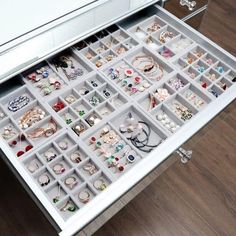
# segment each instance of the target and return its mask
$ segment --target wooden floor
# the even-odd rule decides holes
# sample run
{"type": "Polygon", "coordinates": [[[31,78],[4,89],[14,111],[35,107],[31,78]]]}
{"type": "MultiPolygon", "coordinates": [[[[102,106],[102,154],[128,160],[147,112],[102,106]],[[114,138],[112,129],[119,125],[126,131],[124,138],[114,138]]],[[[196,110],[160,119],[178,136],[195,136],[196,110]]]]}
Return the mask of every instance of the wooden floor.
{"type": "MultiPolygon", "coordinates": [[[[185,166],[178,162],[166,171],[162,176],[157,179],[95,234],[95,236],[185,236],[236,236],[236,102],[234,102],[199,133],[190,140],[186,146],[194,149],[194,156],[192,161],[185,166]]],[[[56,235],[55,231],[2,161],[0,159],[0,184],[1,188],[0,203],[0,236],[49,236],[56,235]]],[[[202,32],[227,50],[236,55],[236,0],[215,0],[210,3],[208,12],[205,17],[201,28],[202,32]]]]}

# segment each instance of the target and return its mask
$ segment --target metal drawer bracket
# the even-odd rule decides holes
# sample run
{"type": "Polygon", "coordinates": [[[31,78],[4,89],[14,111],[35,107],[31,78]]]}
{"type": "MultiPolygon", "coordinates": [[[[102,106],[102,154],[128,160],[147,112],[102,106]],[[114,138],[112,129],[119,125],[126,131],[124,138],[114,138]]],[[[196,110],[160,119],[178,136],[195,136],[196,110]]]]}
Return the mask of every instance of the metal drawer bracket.
{"type": "Polygon", "coordinates": [[[191,160],[193,152],[192,150],[187,150],[181,147],[180,148],[176,150],[176,152],[180,157],[182,159],[180,159],[183,164],[185,164],[190,160],[191,160]]]}

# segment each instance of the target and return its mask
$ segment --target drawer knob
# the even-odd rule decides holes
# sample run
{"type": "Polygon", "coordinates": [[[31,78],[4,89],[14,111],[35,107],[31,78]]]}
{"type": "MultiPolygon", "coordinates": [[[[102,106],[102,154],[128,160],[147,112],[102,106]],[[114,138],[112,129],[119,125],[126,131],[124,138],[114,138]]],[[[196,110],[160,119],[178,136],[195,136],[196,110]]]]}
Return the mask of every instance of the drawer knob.
{"type": "Polygon", "coordinates": [[[193,11],[195,9],[196,5],[196,1],[191,1],[193,0],[189,1],[191,0],[180,0],[180,5],[183,6],[187,6],[189,10],[189,11],[193,11]]]}

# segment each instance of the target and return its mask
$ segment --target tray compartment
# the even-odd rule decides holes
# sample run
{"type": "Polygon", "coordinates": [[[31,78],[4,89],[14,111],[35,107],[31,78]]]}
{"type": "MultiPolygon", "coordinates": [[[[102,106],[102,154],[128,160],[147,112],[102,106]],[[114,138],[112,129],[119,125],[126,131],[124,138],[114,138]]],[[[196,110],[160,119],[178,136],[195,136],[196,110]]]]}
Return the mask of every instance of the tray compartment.
{"type": "Polygon", "coordinates": [[[84,182],[84,180],[76,170],[72,170],[68,172],[61,180],[61,182],[62,182],[64,186],[67,191],[72,191],[77,188],[80,188],[84,182]],[[74,180],[74,182],[70,181],[70,178],[73,178],[74,180]],[[68,179],[69,177],[69,181],[68,179]]]}
{"type": "Polygon", "coordinates": [[[136,68],[139,72],[145,76],[150,80],[155,82],[165,78],[165,77],[173,71],[173,69],[163,61],[156,56],[152,53],[147,49],[148,48],[143,47],[141,48],[136,50],[129,54],[130,55],[126,57],[126,59],[132,67],[136,68]],[[155,64],[154,66],[150,67],[150,62],[155,64]],[[146,69],[144,68],[147,67],[146,69]]]}
{"type": "Polygon", "coordinates": [[[32,68],[24,72],[22,75],[24,78],[24,82],[32,88],[36,95],[43,98],[47,99],[52,97],[52,95],[59,94],[62,89],[68,86],[68,84],[56,73],[54,71],[46,61],[38,64],[32,68]]]}
{"type": "Polygon", "coordinates": [[[178,93],[175,97],[170,100],[169,100],[165,103],[171,111],[177,115],[182,121],[186,122],[190,120],[194,115],[198,113],[198,110],[188,102],[181,96],[178,93]],[[186,116],[186,112],[182,112],[186,110],[187,108],[187,114],[186,116]]]}
{"type": "Polygon", "coordinates": [[[26,159],[24,159],[23,164],[25,168],[30,174],[37,173],[37,171],[39,171],[43,166],[44,165],[42,161],[41,161],[39,156],[37,155],[39,154],[33,154],[33,155],[26,159]]]}
{"type": "Polygon", "coordinates": [[[12,114],[17,112],[27,106],[35,100],[35,97],[26,86],[24,86],[22,87],[17,89],[6,96],[0,99],[0,103],[5,111],[9,114],[12,114]],[[18,100],[19,97],[23,97],[22,102],[18,102],[19,106],[19,109],[13,107],[17,104],[13,101],[18,100]]]}
{"type": "Polygon", "coordinates": [[[87,64],[72,50],[68,49],[53,57],[48,60],[50,65],[55,72],[62,78],[66,81],[68,82],[72,82],[76,80],[78,80],[82,78],[92,71],[92,68],[87,64]]]}
{"type": "MultiPolygon", "coordinates": [[[[97,130],[86,138],[83,140],[86,144],[94,154],[96,157],[96,161],[100,161],[103,167],[103,171],[108,171],[115,178],[117,178],[134,166],[141,159],[141,155],[138,151],[131,147],[125,139],[125,137],[121,137],[118,130],[114,127],[109,124],[104,125],[106,126],[99,126],[97,130]],[[134,156],[133,162],[129,162],[127,158],[130,154],[134,156]]],[[[96,176],[98,175],[93,175],[96,176]]]]}
{"type": "Polygon", "coordinates": [[[149,113],[153,116],[153,117],[158,125],[161,125],[164,129],[173,134],[174,133],[181,128],[181,126],[185,123],[179,119],[165,104],[160,104],[154,109],[149,113]]]}
{"type": "MultiPolygon", "coordinates": [[[[158,127],[159,126],[154,125],[148,116],[145,115],[133,106],[131,106],[122,111],[122,113],[111,121],[114,127],[119,130],[119,134],[123,136],[134,149],[139,151],[144,156],[145,156],[150,152],[160,145],[167,137],[166,133],[162,132],[164,131],[158,127]],[[147,133],[147,123],[150,129],[150,133],[148,137],[145,134],[141,128],[141,131],[139,135],[138,134],[139,140],[144,140],[149,137],[149,141],[147,143],[147,145],[152,146],[150,147],[145,146],[144,148],[139,148],[137,147],[141,144],[135,145],[135,141],[131,141],[131,140],[135,140],[136,131],[138,130],[135,129],[131,132],[128,131],[130,126],[132,126],[129,120],[133,120],[138,121],[146,131],[147,133]],[[144,123],[140,123],[141,122],[146,122],[144,123]]],[[[135,126],[136,127],[137,123],[135,126]]]]}
{"type": "Polygon", "coordinates": [[[45,191],[48,197],[52,203],[53,204],[60,203],[67,195],[66,191],[64,189],[60,184],[56,182],[52,185],[45,191]]]}
{"type": "Polygon", "coordinates": [[[199,110],[200,110],[207,106],[207,104],[211,102],[211,100],[205,93],[201,92],[198,88],[191,84],[189,84],[186,88],[181,91],[182,96],[190,103],[199,110]]]}

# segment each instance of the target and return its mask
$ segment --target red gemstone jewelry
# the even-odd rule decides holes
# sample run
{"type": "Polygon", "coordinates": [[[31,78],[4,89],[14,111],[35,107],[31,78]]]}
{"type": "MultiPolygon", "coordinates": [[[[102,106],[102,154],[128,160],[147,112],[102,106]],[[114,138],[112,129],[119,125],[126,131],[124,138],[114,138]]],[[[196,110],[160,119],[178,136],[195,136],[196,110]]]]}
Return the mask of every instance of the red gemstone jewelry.
{"type": "Polygon", "coordinates": [[[124,72],[127,77],[132,77],[134,73],[135,72],[131,69],[126,69],[124,72]]]}
{"type": "Polygon", "coordinates": [[[25,150],[26,152],[32,149],[34,147],[31,145],[27,145],[25,148],[25,150]]]}
{"type": "Polygon", "coordinates": [[[22,151],[18,151],[17,153],[17,157],[19,157],[23,155],[25,153],[22,151]]]}

